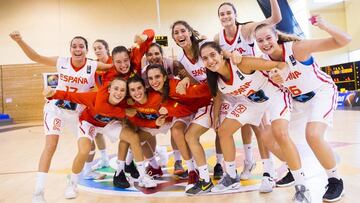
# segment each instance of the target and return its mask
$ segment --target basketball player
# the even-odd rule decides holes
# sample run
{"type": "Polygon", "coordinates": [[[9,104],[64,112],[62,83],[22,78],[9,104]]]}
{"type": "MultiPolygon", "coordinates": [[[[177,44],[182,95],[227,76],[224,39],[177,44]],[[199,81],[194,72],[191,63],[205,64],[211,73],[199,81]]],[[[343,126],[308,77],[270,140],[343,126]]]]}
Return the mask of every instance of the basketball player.
{"type": "MultiPolygon", "coordinates": [[[[71,57],[51,57],[43,56],[34,51],[22,38],[22,37],[18,31],[10,32],[10,37],[16,42],[27,56],[28,57],[35,62],[50,66],[54,66],[59,74],[59,81],[56,89],[59,90],[74,92],[86,92],[95,86],[94,77],[96,69],[108,69],[112,66],[107,64],[90,60],[85,57],[88,51],[88,45],[87,41],[84,37],[78,36],[74,37],[71,41],[70,48],[71,57]]],[[[45,181],[50,165],[52,157],[56,149],[59,137],[62,133],[66,125],[75,128],[74,124],[78,124],[78,115],[82,109],[81,105],[62,100],[53,100],[46,103],[44,109],[44,129],[46,137],[45,147],[44,148],[40,159],[35,190],[33,197],[33,202],[45,202],[44,195],[44,187],[45,181]]]]}
{"type": "MultiPolygon", "coordinates": [[[[214,38],[215,42],[219,43],[221,48],[230,52],[237,51],[244,56],[254,56],[254,45],[253,32],[256,26],[260,23],[276,24],[281,21],[281,12],[277,0],[271,0],[271,16],[263,21],[257,22],[240,23],[236,21],[237,15],[237,11],[235,7],[232,3],[226,2],[221,4],[218,9],[218,16],[223,28],[214,38]]],[[[273,166],[272,160],[268,152],[264,147],[262,141],[261,143],[260,135],[262,131],[261,128],[249,125],[245,125],[241,127],[241,133],[245,157],[243,170],[240,174],[240,179],[245,180],[249,179],[251,175],[251,171],[256,167],[256,161],[253,156],[252,147],[252,128],[255,133],[262,162],[265,169],[273,166]]],[[[264,176],[260,187],[260,191],[268,191],[272,189],[265,187],[270,185],[269,177],[264,176]]],[[[230,104],[223,98],[222,108],[227,108],[230,104]]],[[[226,110],[220,110],[220,114],[226,114],[226,110]]],[[[214,118],[219,117],[214,114],[214,118]]],[[[226,97],[232,97],[228,95],[226,97]]]]}
{"type": "MultiPolygon", "coordinates": [[[[323,201],[336,201],[340,199],[344,193],[343,182],[338,175],[337,170],[335,157],[331,148],[328,143],[324,140],[324,135],[327,128],[332,126],[333,118],[333,113],[336,107],[337,99],[337,88],[330,76],[326,75],[318,66],[313,58],[312,53],[317,52],[326,51],[342,47],[352,41],[350,36],[324,20],[320,16],[316,15],[310,19],[313,25],[316,26],[330,34],[330,37],[321,39],[309,40],[300,40],[293,37],[287,37],[277,33],[272,26],[265,24],[258,25],[255,30],[255,36],[260,50],[264,53],[266,58],[270,60],[285,61],[289,64],[289,68],[275,72],[272,78],[278,83],[282,84],[291,94],[293,102],[293,113],[302,110],[307,119],[306,128],[306,139],[317,158],[326,171],[328,178],[328,182],[327,189],[323,197],[323,201]]],[[[272,127],[272,131],[274,139],[270,139],[267,143],[276,141],[276,143],[271,144],[269,148],[276,153],[282,154],[288,165],[295,180],[295,202],[311,202],[310,192],[305,185],[305,180],[301,166],[301,162],[295,146],[289,137],[286,129],[281,128],[285,122],[285,126],[289,126],[287,121],[282,121],[277,123],[273,122],[272,127]]]]}

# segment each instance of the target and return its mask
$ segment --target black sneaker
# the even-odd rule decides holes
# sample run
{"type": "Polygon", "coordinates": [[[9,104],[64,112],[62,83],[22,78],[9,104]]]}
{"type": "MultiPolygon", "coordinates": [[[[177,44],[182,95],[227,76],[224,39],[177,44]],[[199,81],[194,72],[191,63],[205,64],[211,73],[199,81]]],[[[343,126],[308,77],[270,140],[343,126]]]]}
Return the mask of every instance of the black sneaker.
{"type": "Polygon", "coordinates": [[[198,195],[210,192],[214,185],[213,184],[211,180],[211,178],[209,182],[205,182],[205,180],[203,179],[199,179],[199,180],[192,188],[188,189],[185,193],[188,195],[198,195]]]}
{"type": "Polygon", "coordinates": [[[188,179],[189,176],[188,171],[187,169],[186,171],[185,171],[181,174],[177,174],[175,175],[178,179],[183,180],[188,179]]]}
{"type": "Polygon", "coordinates": [[[326,187],[326,191],[323,197],[323,200],[327,202],[334,202],[340,200],[341,198],[344,194],[344,190],[343,183],[342,179],[333,178],[329,178],[328,180],[328,184],[326,187]]]}
{"type": "Polygon", "coordinates": [[[113,178],[113,185],[116,187],[121,188],[125,189],[123,188],[129,188],[130,186],[130,184],[127,179],[123,170],[119,173],[120,174],[116,176],[116,171],[113,178]]]}
{"type": "Polygon", "coordinates": [[[222,178],[223,174],[223,169],[220,163],[217,163],[214,168],[213,178],[216,180],[218,180],[222,178]]]}
{"type": "Polygon", "coordinates": [[[279,187],[287,187],[293,185],[295,182],[294,178],[291,172],[290,171],[289,169],[287,173],[282,179],[281,179],[276,182],[276,186],[279,187]]]}
{"type": "Polygon", "coordinates": [[[134,161],[133,161],[129,164],[131,165],[126,165],[125,163],[125,171],[126,173],[130,173],[131,177],[137,179],[138,179],[140,175],[139,176],[139,172],[136,167],[134,161]]]}

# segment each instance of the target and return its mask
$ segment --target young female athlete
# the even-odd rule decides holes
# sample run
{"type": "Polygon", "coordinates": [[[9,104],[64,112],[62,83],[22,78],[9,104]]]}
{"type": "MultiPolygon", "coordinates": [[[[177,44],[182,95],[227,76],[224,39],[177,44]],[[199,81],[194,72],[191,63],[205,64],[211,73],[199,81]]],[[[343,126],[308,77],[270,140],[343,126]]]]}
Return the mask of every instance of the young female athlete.
{"type": "MultiPolygon", "coordinates": [[[[147,67],[146,74],[151,88],[156,91],[161,93],[163,99],[165,100],[169,98],[187,106],[195,112],[201,107],[209,105],[211,99],[211,95],[208,88],[207,84],[193,85],[189,85],[186,90],[186,94],[180,94],[176,92],[176,88],[181,80],[169,78],[165,69],[162,65],[156,64],[152,64],[147,67]]],[[[188,185],[192,185],[196,183],[198,179],[198,175],[195,169],[194,163],[192,158],[191,153],[186,142],[185,137],[184,130],[181,130],[174,132],[173,130],[174,126],[180,125],[184,125],[184,129],[188,126],[191,120],[191,115],[186,117],[178,117],[173,119],[172,123],[171,134],[181,153],[186,163],[188,170],[189,177],[188,180],[188,185]]]]}
{"type": "MultiPolygon", "coordinates": [[[[48,57],[39,54],[30,47],[22,38],[22,37],[18,31],[15,31],[10,33],[10,37],[19,45],[22,50],[29,58],[35,62],[50,66],[55,66],[59,76],[59,80],[56,89],[59,90],[74,92],[85,92],[94,87],[94,76],[96,69],[108,69],[112,66],[107,64],[90,60],[85,57],[88,51],[88,45],[87,41],[84,37],[78,36],[74,37],[71,41],[70,48],[71,57],[48,57]]],[[[52,158],[57,146],[59,137],[67,125],[71,128],[75,129],[78,119],[78,115],[82,108],[80,105],[62,100],[53,100],[46,103],[44,107],[44,129],[46,137],[46,141],[39,163],[35,191],[33,197],[33,202],[45,202],[44,195],[44,190],[45,180],[50,167],[51,161],[52,158]]]]}
{"type": "MultiPolygon", "coordinates": [[[[100,112],[95,111],[95,105],[97,92],[78,93],[74,93],[62,91],[56,91],[52,89],[48,89],[43,93],[47,98],[54,99],[62,99],[85,105],[86,107],[80,116],[80,125],[78,129],[78,146],[79,150],[73,162],[72,173],[67,187],[65,193],[65,197],[69,199],[77,197],[77,187],[78,177],[89,155],[94,138],[98,132],[103,133],[109,137],[112,142],[116,142],[119,138],[121,142],[125,142],[129,144],[133,151],[137,165],[141,174],[139,179],[139,186],[149,188],[156,187],[156,183],[148,176],[146,175],[143,161],[143,154],[138,136],[132,129],[125,125],[123,126],[118,119],[123,119],[130,110],[126,109],[126,102],[123,102],[126,95],[126,81],[121,78],[115,78],[110,84],[108,88],[103,88],[108,90],[108,100],[102,104],[102,111],[100,112]]],[[[121,170],[114,175],[116,176],[123,171],[121,170]]],[[[121,186],[129,182],[120,183],[121,186]]],[[[117,180],[113,183],[117,186],[117,180]]],[[[100,94],[105,91],[99,90],[100,94]]]]}
{"type": "MultiPolygon", "coordinates": [[[[306,139],[311,148],[321,164],[325,169],[328,176],[328,182],[327,189],[323,197],[323,201],[334,201],[339,200],[344,193],[343,182],[337,173],[336,162],[332,149],[324,139],[324,135],[327,128],[332,126],[333,116],[337,101],[337,88],[331,78],[320,70],[311,53],[330,50],[342,47],[351,42],[351,37],[346,33],[322,19],[320,16],[316,15],[311,18],[313,25],[316,26],[330,34],[330,37],[321,39],[309,40],[294,40],[294,38],[284,38],[281,34],[277,34],[276,30],[271,26],[264,24],[258,25],[255,31],[256,40],[260,49],[268,60],[286,61],[290,64],[288,69],[279,71],[273,76],[274,80],[286,87],[292,96],[294,113],[301,110],[305,111],[304,115],[307,119],[306,130],[306,139]]],[[[274,140],[277,142],[271,144],[269,148],[276,153],[282,154],[288,165],[295,180],[295,187],[296,191],[295,198],[295,202],[311,202],[310,194],[307,188],[306,188],[299,155],[293,142],[289,138],[287,128],[288,122],[282,120],[281,122],[272,124],[272,132],[274,139],[270,139],[267,143],[274,140]],[[279,128],[280,123],[285,122],[286,128],[279,128]]]]}
{"type": "MultiPolygon", "coordinates": [[[[222,26],[221,31],[214,37],[214,41],[220,44],[220,47],[224,50],[231,51],[237,51],[244,56],[255,56],[254,47],[254,41],[253,32],[256,26],[260,23],[267,23],[273,25],[278,23],[282,20],[280,9],[277,0],[270,0],[271,8],[271,16],[268,18],[260,22],[254,22],[240,23],[236,20],[237,16],[237,11],[235,7],[232,3],[226,2],[222,3],[218,8],[218,16],[222,26]]],[[[259,135],[262,133],[261,129],[250,125],[246,125],[241,128],[241,133],[245,157],[243,170],[240,174],[240,179],[245,180],[249,179],[251,175],[251,171],[256,167],[256,161],[253,157],[252,146],[252,132],[251,128],[254,130],[259,148],[260,156],[265,167],[273,165],[272,161],[269,157],[269,154],[264,148],[259,135]]],[[[226,109],[229,105],[225,98],[222,104],[220,114],[226,114],[226,109]]],[[[262,185],[261,188],[266,185],[262,185]]]]}
{"type": "MultiPolygon", "coordinates": [[[[224,59],[220,46],[215,42],[205,42],[200,49],[200,54],[207,69],[207,77],[208,83],[215,100],[223,98],[222,95],[230,95],[228,112],[225,117],[220,117],[220,125],[218,129],[217,128],[224,155],[226,174],[211,191],[216,192],[221,192],[228,190],[239,188],[239,177],[236,171],[235,156],[235,147],[233,135],[239,128],[246,124],[251,124],[255,126],[259,126],[264,115],[270,104],[270,98],[283,94],[275,84],[271,83],[268,79],[261,71],[266,71],[276,67],[282,68],[286,67],[286,63],[280,62],[269,63],[265,60],[252,57],[243,57],[242,62],[236,65],[224,59]]],[[[265,172],[270,177],[271,170],[265,172]]],[[[213,110],[218,113],[219,108],[213,110]]],[[[276,109],[272,106],[272,110],[276,109]]],[[[272,190],[271,186],[268,190],[272,190]]]]}

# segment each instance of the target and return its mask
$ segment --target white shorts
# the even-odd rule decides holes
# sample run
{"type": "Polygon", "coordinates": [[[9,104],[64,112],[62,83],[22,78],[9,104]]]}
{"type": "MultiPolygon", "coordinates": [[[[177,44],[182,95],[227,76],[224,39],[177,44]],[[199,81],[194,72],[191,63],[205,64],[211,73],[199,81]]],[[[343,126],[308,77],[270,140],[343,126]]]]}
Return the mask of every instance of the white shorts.
{"type": "Polygon", "coordinates": [[[269,117],[270,122],[271,122],[278,119],[284,119],[288,121],[290,121],[292,105],[292,99],[290,94],[288,91],[279,89],[272,94],[270,98],[270,104],[268,109],[267,110],[269,117]]]}
{"type": "Polygon", "coordinates": [[[202,126],[206,128],[210,128],[212,127],[212,123],[213,103],[210,104],[210,105],[199,108],[197,112],[193,118],[191,122],[202,126]]]}
{"type": "Polygon", "coordinates": [[[98,127],[86,121],[81,121],[81,124],[78,129],[78,138],[83,137],[85,137],[93,141],[98,132],[104,135],[109,138],[109,140],[113,143],[119,140],[120,134],[122,130],[122,126],[120,122],[118,121],[113,121],[109,123],[104,127],[98,127]]]}
{"type": "Polygon", "coordinates": [[[306,117],[306,122],[322,122],[326,124],[330,127],[334,126],[333,125],[333,113],[336,108],[337,104],[337,97],[338,95],[336,86],[332,84],[325,84],[321,86],[321,87],[314,91],[316,95],[308,101],[303,103],[304,102],[299,102],[295,100],[292,100],[293,105],[293,109],[292,114],[294,114],[294,118],[296,116],[306,117]]]}
{"type": "Polygon", "coordinates": [[[140,129],[151,134],[151,135],[156,136],[158,134],[166,134],[168,132],[172,125],[172,122],[167,122],[159,128],[155,128],[141,127],[140,129]]]}
{"type": "Polygon", "coordinates": [[[266,111],[269,106],[270,102],[266,101],[261,103],[257,103],[250,100],[244,96],[245,97],[237,97],[237,101],[233,103],[227,103],[231,106],[229,106],[229,110],[226,115],[225,117],[227,118],[236,120],[243,125],[248,124],[250,124],[256,126],[260,126],[262,119],[265,114],[266,111]]]}
{"type": "Polygon", "coordinates": [[[194,114],[184,117],[181,117],[177,118],[179,117],[174,117],[171,124],[171,127],[173,127],[173,125],[177,122],[181,122],[183,123],[188,127],[192,120],[194,116],[194,114]]]}
{"type": "Polygon", "coordinates": [[[69,131],[75,135],[77,134],[77,129],[79,125],[79,113],[75,111],[67,110],[58,107],[54,104],[55,103],[51,101],[46,103],[45,102],[44,111],[44,131],[45,135],[52,135],[50,134],[60,135],[64,134],[64,129],[68,129],[69,131]]]}

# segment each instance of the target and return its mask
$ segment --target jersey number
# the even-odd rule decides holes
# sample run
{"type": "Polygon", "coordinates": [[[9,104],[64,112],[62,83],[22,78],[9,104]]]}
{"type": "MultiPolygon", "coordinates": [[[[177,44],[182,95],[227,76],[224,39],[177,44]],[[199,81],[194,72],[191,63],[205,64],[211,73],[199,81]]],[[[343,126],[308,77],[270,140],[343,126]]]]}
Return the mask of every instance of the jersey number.
{"type": "Polygon", "coordinates": [[[66,86],[66,91],[69,92],[77,92],[78,88],[74,87],[72,87],[66,86]]]}
{"type": "Polygon", "coordinates": [[[288,88],[292,95],[295,96],[299,95],[303,92],[296,86],[289,86],[289,88],[288,88]]]}

